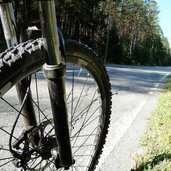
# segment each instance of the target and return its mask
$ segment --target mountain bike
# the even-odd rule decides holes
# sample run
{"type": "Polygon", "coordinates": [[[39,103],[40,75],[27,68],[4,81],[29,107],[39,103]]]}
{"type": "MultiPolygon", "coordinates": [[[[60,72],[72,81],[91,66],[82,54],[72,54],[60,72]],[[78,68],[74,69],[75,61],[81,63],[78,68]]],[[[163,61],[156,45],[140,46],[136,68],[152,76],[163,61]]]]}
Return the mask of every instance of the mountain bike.
{"type": "Polygon", "coordinates": [[[31,39],[27,34],[38,30],[26,20],[30,9],[29,4],[32,1],[26,0],[21,1],[24,11],[19,17],[24,18],[20,24],[16,23],[17,19],[15,5],[15,1],[9,0],[0,0],[0,16],[6,42],[8,49],[0,54],[0,170],[28,170],[32,171],[53,170],[79,170],[83,171],[88,170],[94,170],[103,148],[108,130],[111,111],[111,88],[108,76],[106,70],[98,56],[93,50],[81,43],[73,40],[64,40],[61,32],[57,28],[55,2],[52,0],[33,1],[37,4],[39,10],[40,22],[42,38],[31,39]]]}

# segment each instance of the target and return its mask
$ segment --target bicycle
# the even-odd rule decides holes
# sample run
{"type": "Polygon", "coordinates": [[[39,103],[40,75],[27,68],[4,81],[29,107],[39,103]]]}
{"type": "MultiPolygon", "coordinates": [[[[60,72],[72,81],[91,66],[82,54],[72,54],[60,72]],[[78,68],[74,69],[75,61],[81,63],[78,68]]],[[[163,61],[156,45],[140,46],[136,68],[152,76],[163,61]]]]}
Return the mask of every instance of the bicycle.
{"type": "MultiPolygon", "coordinates": [[[[98,162],[99,157],[101,154],[102,150],[108,130],[111,111],[111,88],[108,75],[105,68],[96,53],[91,49],[79,42],[71,40],[64,40],[61,32],[57,30],[55,4],[53,0],[43,0],[38,2],[41,27],[43,38],[39,38],[31,40],[19,39],[18,32],[21,36],[29,26],[29,22],[17,32],[17,28],[16,19],[14,11],[14,1],[10,0],[0,0],[0,16],[8,49],[0,54],[0,113],[1,117],[0,122],[0,170],[58,170],[93,170],[98,162]]],[[[24,17],[27,12],[29,0],[23,0],[25,12],[24,17]]]]}

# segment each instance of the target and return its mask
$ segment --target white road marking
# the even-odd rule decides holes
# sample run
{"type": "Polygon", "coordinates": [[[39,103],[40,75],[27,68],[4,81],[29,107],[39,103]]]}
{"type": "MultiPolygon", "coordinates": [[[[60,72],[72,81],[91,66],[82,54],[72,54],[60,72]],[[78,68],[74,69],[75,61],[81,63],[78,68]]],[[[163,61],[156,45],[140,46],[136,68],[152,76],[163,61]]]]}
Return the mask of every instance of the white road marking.
{"type": "Polygon", "coordinates": [[[163,82],[161,81],[165,80],[165,78],[171,73],[167,73],[160,81],[163,82]]]}
{"type": "Polygon", "coordinates": [[[159,81],[160,83],[154,83],[154,87],[150,88],[151,91],[147,93],[151,95],[154,94],[155,91],[157,90],[161,82],[163,82],[170,73],[168,73],[162,77],[159,81]]]}
{"type": "Polygon", "coordinates": [[[154,87],[157,87],[161,84],[158,83],[154,83],[154,87]]]}
{"type": "Polygon", "coordinates": [[[107,158],[110,154],[114,148],[118,143],[124,135],[132,123],[135,119],[138,114],[142,109],[145,104],[146,101],[144,100],[145,101],[141,101],[139,105],[132,111],[127,112],[123,114],[123,116],[116,121],[113,126],[109,128],[109,134],[111,138],[111,141],[107,140],[106,144],[103,150],[103,153],[99,161],[99,163],[96,169],[96,170],[100,170],[99,169],[103,163],[107,160],[107,158]]]}
{"type": "Polygon", "coordinates": [[[149,92],[147,93],[151,95],[154,94],[154,92],[150,92],[152,91],[149,92]]]}
{"type": "MultiPolygon", "coordinates": [[[[137,116],[144,106],[146,102],[145,100],[144,100],[140,102],[136,108],[132,111],[125,112],[122,117],[117,120],[111,127],[110,125],[109,131],[109,135],[107,139],[107,141],[104,147],[102,155],[99,161],[99,163],[96,168],[96,171],[100,171],[100,169],[105,162],[107,162],[108,157],[115,147],[119,142],[127,131],[137,116]]],[[[170,73],[167,73],[159,80],[159,83],[154,83],[154,87],[153,87],[150,89],[154,91],[150,91],[149,94],[153,94],[155,91],[153,90],[157,90],[161,83],[160,82],[163,82],[169,74],[170,73]]]]}

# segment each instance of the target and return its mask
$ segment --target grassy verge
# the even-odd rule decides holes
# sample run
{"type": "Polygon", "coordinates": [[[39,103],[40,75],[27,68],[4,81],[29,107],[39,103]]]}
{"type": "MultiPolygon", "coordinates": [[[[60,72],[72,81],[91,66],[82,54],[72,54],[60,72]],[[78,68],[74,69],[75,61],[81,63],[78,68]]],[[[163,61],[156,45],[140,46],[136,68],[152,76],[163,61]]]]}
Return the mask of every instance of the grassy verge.
{"type": "Polygon", "coordinates": [[[142,143],[142,147],[144,151],[144,153],[140,156],[136,156],[136,167],[130,171],[171,171],[171,77],[170,75],[166,83],[166,87],[159,100],[158,106],[152,117],[150,118],[148,128],[144,138],[143,137],[142,143]]]}

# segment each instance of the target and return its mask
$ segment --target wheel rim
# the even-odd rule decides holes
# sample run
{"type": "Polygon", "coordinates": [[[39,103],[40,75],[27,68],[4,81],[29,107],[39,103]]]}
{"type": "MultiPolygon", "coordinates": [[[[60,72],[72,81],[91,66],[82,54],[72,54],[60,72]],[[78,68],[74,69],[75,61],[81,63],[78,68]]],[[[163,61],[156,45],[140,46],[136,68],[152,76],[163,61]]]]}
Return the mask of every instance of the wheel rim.
{"type": "MultiPolygon", "coordinates": [[[[103,103],[101,97],[100,91],[92,75],[86,70],[75,64],[69,63],[67,64],[66,83],[67,87],[66,94],[68,108],[68,112],[71,114],[69,118],[70,122],[72,152],[75,160],[76,161],[71,170],[89,170],[89,167],[98,148],[99,143],[99,139],[103,130],[103,122],[104,118],[102,114],[102,107],[103,103]]],[[[48,106],[49,102],[48,93],[47,89],[42,92],[41,89],[42,87],[46,87],[46,83],[43,79],[43,74],[41,71],[32,76],[33,82],[32,80],[31,86],[33,97],[34,107],[38,109],[36,109],[38,116],[38,124],[42,123],[42,119],[44,120],[53,118],[49,114],[50,109],[48,106]]],[[[10,128],[12,126],[10,122],[5,123],[0,123],[0,131],[2,134],[3,138],[0,143],[0,156],[5,156],[1,159],[0,157],[0,168],[6,168],[3,170],[10,168],[14,168],[13,163],[11,166],[9,163],[5,164],[7,162],[13,160],[13,157],[9,155],[8,146],[4,146],[5,142],[7,144],[8,142],[5,137],[11,132],[10,128]]],[[[11,94],[14,97],[15,95],[15,91],[13,87],[4,97],[0,99],[0,109],[3,117],[8,116],[9,118],[4,121],[13,120],[13,116],[19,109],[18,102],[17,104],[16,99],[11,98],[11,94]],[[12,107],[6,102],[15,104],[12,107]]],[[[48,161],[48,165],[41,157],[37,157],[37,161],[35,160],[28,164],[26,169],[39,170],[41,167],[41,170],[54,170],[54,159],[52,156],[48,161]],[[38,166],[39,160],[42,161],[38,166]]],[[[13,141],[21,135],[21,130],[25,126],[21,124],[22,122],[22,117],[20,117],[17,126],[15,133],[13,136],[13,141]]],[[[49,137],[54,137],[54,132],[52,131],[49,137]]],[[[48,126],[53,126],[49,124],[48,126]]],[[[49,130],[52,128],[48,128],[49,130]]]]}

